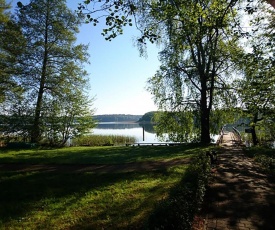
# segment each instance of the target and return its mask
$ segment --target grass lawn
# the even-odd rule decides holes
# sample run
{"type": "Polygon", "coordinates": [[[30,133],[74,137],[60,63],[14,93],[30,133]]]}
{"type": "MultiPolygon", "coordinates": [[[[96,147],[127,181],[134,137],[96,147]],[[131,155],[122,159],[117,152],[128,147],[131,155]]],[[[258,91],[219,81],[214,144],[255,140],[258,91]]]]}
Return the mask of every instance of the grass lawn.
{"type": "Polygon", "coordinates": [[[169,160],[177,158],[189,157],[198,152],[201,148],[200,145],[195,145],[172,146],[149,146],[107,147],[72,147],[48,150],[35,149],[25,150],[0,150],[0,163],[20,163],[43,164],[121,164],[125,163],[138,162],[162,160],[169,160]]]}
{"type": "MultiPolygon", "coordinates": [[[[167,197],[171,189],[177,186],[187,169],[188,165],[179,165],[168,168],[154,171],[105,173],[98,174],[91,172],[73,173],[63,172],[44,172],[34,171],[28,172],[0,171],[0,229],[127,229],[143,229],[149,216],[154,210],[158,202],[167,197]]],[[[0,150],[0,164],[7,163],[71,164],[117,164],[147,161],[163,161],[171,159],[191,157],[205,148],[193,145],[168,147],[162,146],[124,147],[104,147],[96,148],[86,147],[76,148],[78,147],[50,150],[0,150]]]]}

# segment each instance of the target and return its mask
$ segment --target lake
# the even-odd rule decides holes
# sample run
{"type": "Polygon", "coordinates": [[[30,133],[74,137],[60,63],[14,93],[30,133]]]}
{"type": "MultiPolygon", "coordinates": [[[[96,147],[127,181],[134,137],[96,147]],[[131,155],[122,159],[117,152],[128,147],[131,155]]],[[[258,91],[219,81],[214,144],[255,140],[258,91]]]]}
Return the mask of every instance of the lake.
{"type": "Polygon", "coordinates": [[[136,138],[138,143],[156,143],[160,142],[157,137],[152,124],[144,124],[134,123],[129,122],[127,123],[117,122],[99,122],[96,128],[92,129],[93,134],[102,135],[117,135],[128,136],[132,136],[136,138]]]}
{"type": "MultiPolygon", "coordinates": [[[[130,123],[116,122],[99,122],[96,128],[92,129],[93,133],[93,134],[102,135],[114,135],[131,136],[135,137],[137,139],[137,143],[162,143],[158,139],[154,130],[153,125],[154,124],[144,124],[134,123],[128,122],[130,123]],[[143,129],[144,131],[144,136],[143,133],[143,129]]],[[[218,135],[211,135],[212,140],[213,138],[213,143],[214,143],[218,140],[218,135]]]]}

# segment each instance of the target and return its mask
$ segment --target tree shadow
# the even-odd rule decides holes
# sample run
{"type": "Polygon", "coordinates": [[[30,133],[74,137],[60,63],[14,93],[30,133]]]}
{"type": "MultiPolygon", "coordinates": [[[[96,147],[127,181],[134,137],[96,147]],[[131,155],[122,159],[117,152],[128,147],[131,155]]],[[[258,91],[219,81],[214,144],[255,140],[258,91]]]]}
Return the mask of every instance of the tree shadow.
{"type": "Polygon", "coordinates": [[[267,175],[264,174],[259,167],[253,163],[252,159],[245,156],[240,149],[233,147],[224,151],[220,157],[218,164],[213,174],[211,183],[206,193],[204,212],[207,213],[210,218],[215,218],[218,220],[224,220],[231,229],[238,229],[242,226],[246,225],[247,227],[268,230],[275,229],[275,185],[269,181],[267,175]]]}
{"type": "Polygon", "coordinates": [[[146,161],[151,160],[166,159],[178,157],[182,157],[189,156],[196,153],[201,150],[201,146],[193,144],[188,145],[176,146],[152,146],[110,147],[102,147],[98,148],[90,147],[77,148],[76,150],[67,149],[67,148],[56,150],[25,150],[18,154],[9,156],[8,154],[2,157],[1,158],[1,163],[20,163],[43,164],[110,164],[127,163],[139,161],[146,161]]]}
{"type": "MultiPolygon", "coordinates": [[[[108,219],[107,227],[111,230],[119,226],[112,226],[112,220],[117,220],[122,215],[129,215],[129,220],[129,226],[139,226],[143,221],[139,218],[142,209],[147,210],[145,208],[147,203],[156,198],[154,197],[155,191],[145,198],[143,202],[134,208],[133,203],[134,196],[129,195],[121,204],[116,204],[113,208],[111,203],[101,204],[106,205],[109,214],[92,209],[93,205],[88,206],[89,210],[80,210],[82,216],[78,217],[78,208],[82,209],[81,202],[87,194],[102,190],[117,183],[125,183],[140,178],[144,178],[148,177],[148,173],[157,178],[164,176],[169,176],[169,172],[165,169],[158,170],[160,171],[139,173],[135,172],[111,173],[98,174],[92,173],[63,173],[35,172],[20,173],[12,172],[0,173],[0,181],[1,185],[0,196],[0,220],[1,218],[0,226],[9,225],[10,221],[16,221],[20,222],[24,218],[34,212],[42,212],[47,216],[36,222],[36,229],[49,229],[53,228],[51,220],[62,219],[65,211],[69,209],[75,213],[75,219],[71,218],[68,222],[66,229],[98,229],[105,228],[108,219]],[[102,225],[95,224],[95,219],[102,219],[102,225]],[[56,205],[55,209],[48,210],[47,205],[56,205]],[[136,216],[132,221],[130,218],[131,216],[136,216]]],[[[164,189],[158,183],[151,188],[155,190],[159,193],[165,194],[164,189]]],[[[123,225],[118,228],[123,229],[123,225]]],[[[110,191],[111,196],[114,194],[110,191]]],[[[123,190],[120,194],[123,195],[123,190]]]]}

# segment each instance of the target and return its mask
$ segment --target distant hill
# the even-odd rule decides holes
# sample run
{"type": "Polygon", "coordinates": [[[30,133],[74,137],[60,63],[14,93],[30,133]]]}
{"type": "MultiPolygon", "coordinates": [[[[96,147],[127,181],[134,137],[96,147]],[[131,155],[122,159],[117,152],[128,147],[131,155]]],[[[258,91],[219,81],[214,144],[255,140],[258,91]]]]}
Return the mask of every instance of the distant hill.
{"type": "Polygon", "coordinates": [[[94,114],[93,119],[99,122],[137,122],[142,116],[143,115],[138,115],[120,114],[108,114],[104,115],[95,115],[94,114]]]}

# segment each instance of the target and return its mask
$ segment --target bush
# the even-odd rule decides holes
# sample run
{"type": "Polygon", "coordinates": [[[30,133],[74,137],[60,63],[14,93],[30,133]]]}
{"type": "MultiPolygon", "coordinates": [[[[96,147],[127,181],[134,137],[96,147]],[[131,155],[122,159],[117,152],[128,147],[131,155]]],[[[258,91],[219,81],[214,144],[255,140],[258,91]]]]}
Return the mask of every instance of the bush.
{"type": "Polygon", "coordinates": [[[210,170],[209,158],[204,154],[200,153],[194,160],[189,167],[186,172],[179,185],[172,191],[167,199],[161,201],[154,212],[149,218],[148,223],[148,229],[172,229],[185,230],[190,229],[195,215],[201,207],[207,184],[210,170]]]}
{"type": "Polygon", "coordinates": [[[31,148],[36,147],[36,144],[32,143],[24,142],[11,142],[7,143],[6,147],[9,149],[27,149],[31,148]]]}
{"type": "Polygon", "coordinates": [[[260,154],[255,156],[255,161],[260,163],[267,174],[269,174],[274,177],[275,175],[275,158],[269,157],[265,155],[260,155],[260,154]]]}

